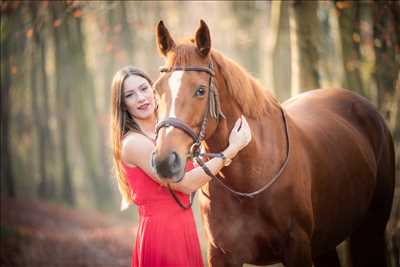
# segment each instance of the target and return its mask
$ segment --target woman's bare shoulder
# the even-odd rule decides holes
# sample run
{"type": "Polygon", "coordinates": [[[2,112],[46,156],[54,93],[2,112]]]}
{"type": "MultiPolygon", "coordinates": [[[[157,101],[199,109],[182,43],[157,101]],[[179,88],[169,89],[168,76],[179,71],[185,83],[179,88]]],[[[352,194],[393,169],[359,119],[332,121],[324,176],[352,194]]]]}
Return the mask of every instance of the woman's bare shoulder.
{"type": "Polygon", "coordinates": [[[154,144],[147,138],[143,134],[132,132],[128,132],[130,133],[126,134],[122,141],[121,148],[121,159],[127,164],[131,166],[141,166],[140,162],[136,162],[144,156],[151,153],[154,148],[154,144]]]}

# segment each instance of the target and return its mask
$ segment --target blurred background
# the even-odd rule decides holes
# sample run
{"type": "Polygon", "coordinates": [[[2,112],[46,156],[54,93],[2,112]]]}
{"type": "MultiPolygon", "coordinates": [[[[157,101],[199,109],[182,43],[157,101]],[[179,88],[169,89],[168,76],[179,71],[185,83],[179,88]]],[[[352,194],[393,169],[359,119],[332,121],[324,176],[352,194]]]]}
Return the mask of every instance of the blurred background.
{"type": "MultiPolygon", "coordinates": [[[[311,89],[329,87],[344,87],[368,98],[385,118],[395,140],[397,156],[397,184],[391,219],[387,228],[388,259],[392,267],[400,265],[400,205],[399,201],[400,147],[400,6],[399,2],[371,1],[203,1],[67,1],[1,1],[1,169],[1,243],[0,266],[129,266],[131,253],[138,222],[135,207],[119,213],[120,198],[111,165],[110,124],[110,91],[111,79],[117,70],[128,64],[144,68],[154,80],[163,61],[155,47],[155,26],[159,20],[163,20],[173,37],[192,36],[199,25],[200,19],[204,19],[210,28],[213,47],[235,60],[253,75],[282,102],[294,95],[311,89]]],[[[206,243],[196,204],[195,211],[204,257],[206,253],[206,243]]],[[[341,252],[341,260],[346,263],[347,253],[341,252]]]]}

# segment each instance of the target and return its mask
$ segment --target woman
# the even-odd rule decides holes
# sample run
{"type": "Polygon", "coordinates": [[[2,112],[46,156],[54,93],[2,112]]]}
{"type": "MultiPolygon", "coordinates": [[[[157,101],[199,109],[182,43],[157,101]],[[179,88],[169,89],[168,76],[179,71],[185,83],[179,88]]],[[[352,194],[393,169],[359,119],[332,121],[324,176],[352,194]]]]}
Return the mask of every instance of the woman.
{"type": "MultiPolygon", "coordinates": [[[[200,248],[193,215],[191,209],[184,210],[177,204],[168,190],[157,178],[157,176],[150,163],[151,154],[154,148],[155,128],[157,120],[156,111],[157,107],[151,79],[142,70],[128,66],[116,72],[112,84],[112,132],[114,156],[114,163],[120,192],[122,196],[122,209],[126,208],[129,204],[134,203],[138,206],[140,222],[132,258],[132,266],[203,266],[200,248]]],[[[199,167],[187,166],[187,171],[183,179],[178,183],[170,183],[171,187],[183,203],[189,203],[188,195],[209,181],[210,177],[199,167]]],[[[251,141],[251,132],[246,121],[243,116],[235,125],[229,137],[229,146],[222,152],[226,158],[231,159],[244,147],[251,141]]],[[[223,166],[223,159],[214,157],[205,164],[215,175],[223,166]]]]}

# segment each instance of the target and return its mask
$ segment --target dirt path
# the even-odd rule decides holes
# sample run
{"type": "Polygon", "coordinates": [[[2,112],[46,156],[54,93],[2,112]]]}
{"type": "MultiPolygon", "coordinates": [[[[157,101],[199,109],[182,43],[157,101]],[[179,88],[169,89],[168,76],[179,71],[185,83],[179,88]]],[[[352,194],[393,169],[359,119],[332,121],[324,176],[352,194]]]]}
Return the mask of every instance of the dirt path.
{"type": "Polygon", "coordinates": [[[136,227],[131,223],[93,212],[71,210],[58,205],[45,203],[37,201],[30,201],[12,200],[1,198],[1,237],[0,266],[111,266],[130,266],[131,251],[136,231],[136,227]]]}

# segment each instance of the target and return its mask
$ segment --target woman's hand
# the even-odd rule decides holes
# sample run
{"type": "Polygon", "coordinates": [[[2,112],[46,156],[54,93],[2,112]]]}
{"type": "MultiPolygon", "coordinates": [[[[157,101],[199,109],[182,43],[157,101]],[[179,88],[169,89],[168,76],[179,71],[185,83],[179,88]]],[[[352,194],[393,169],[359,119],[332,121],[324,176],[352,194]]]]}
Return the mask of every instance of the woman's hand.
{"type": "Polygon", "coordinates": [[[248,145],[252,138],[251,130],[245,117],[242,115],[236,122],[232,130],[231,131],[229,138],[229,145],[227,149],[223,152],[225,156],[229,158],[233,158],[239,151],[248,145]]]}
{"type": "MultiPolygon", "coordinates": [[[[230,134],[229,139],[229,144],[227,148],[222,152],[226,158],[220,157],[216,157],[207,161],[205,164],[210,171],[215,175],[225,166],[229,165],[231,159],[242,149],[248,145],[251,140],[252,136],[250,128],[244,116],[241,116],[235,124],[230,134]]],[[[189,194],[195,191],[208,182],[212,179],[204,170],[200,165],[186,173],[183,179],[178,183],[170,183],[170,185],[173,189],[189,194]]]]}

